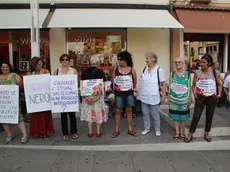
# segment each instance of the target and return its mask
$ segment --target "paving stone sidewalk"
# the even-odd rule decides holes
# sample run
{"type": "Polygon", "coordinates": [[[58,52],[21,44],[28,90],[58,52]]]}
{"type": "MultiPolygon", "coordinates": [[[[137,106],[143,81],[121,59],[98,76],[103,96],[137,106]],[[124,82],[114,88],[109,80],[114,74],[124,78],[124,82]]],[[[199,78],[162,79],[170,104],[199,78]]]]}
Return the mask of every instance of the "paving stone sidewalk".
{"type": "Polygon", "coordinates": [[[3,172],[108,172],[106,171],[113,172],[230,172],[230,166],[229,160],[230,156],[230,151],[218,151],[200,152],[195,151],[191,152],[123,152],[113,152],[105,151],[107,152],[81,151],[62,151],[42,150],[8,149],[0,148],[0,171],[3,172]]]}
{"type": "MultiPolygon", "coordinates": [[[[176,142],[172,138],[174,133],[173,128],[166,122],[162,118],[161,123],[161,127],[162,137],[156,137],[153,126],[151,132],[144,136],[141,135],[141,131],[143,130],[143,122],[142,118],[139,113],[138,117],[133,119],[133,128],[137,133],[137,137],[134,137],[127,134],[127,122],[125,118],[121,119],[120,129],[121,135],[116,138],[111,138],[111,134],[114,132],[115,126],[115,122],[114,118],[110,119],[107,123],[102,124],[102,130],[103,136],[100,138],[92,137],[94,138],[88,138],[87,135],[88,131],[86,123],[78,120],[78,130],[79,138],[75,140],[71,139],[67,141],[62,140],[61,127],[61,123],[60,118],[54,118],[55,133],[54,135],[50,135],[50,139],[46,140],[42,140],[35,137],[29,137],[28,145],[105,145],[136,144],[159,143],[165,143],[176,142]]],[[[14,139],[10,144],[15,145],[20,144],[20,140],[21,136],[17,127],[14,125],[13,130],[15,134],[14,139]]],[[[0,144],[4,144],[5,133],[1,131],[0,136],[0,144]]],[[[29,123],[26,124],[28,133],[29,133],[29,123]]],[[[96,131],[96,128],[94,124],[94,131],[96,131]]]]}

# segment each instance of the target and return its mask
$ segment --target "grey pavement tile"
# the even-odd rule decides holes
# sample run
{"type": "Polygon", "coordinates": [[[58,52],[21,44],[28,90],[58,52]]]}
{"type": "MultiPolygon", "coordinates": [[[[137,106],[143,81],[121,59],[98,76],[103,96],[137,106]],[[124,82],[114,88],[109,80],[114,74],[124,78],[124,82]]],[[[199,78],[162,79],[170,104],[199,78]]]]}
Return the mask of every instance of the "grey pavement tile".
{"type": "Polygon", "coordinates": [[[200,152],[201,155],[206,162],[214,169],[215,169],[216,172],[229,172],[230,170],[230,165],[229,161],[230,157],[230,152],[228,151],[208,151],[204,152],[200,152]]]}
{"type": "Polygon", "coordinates": [[[93,171],[94,162],[95,162],[96,153],[92,151],[93,152],[87,151],[82,151],[78,158],[78,168],[77,166],[78,172],[89,172],[93,171]]]}
{"type": "Polygon", "coordinates": [[[21,159],[22,155],[22,151],[21,150],[9,149],[4,149],[0,154],[0,172],[4,172],[8,171],[11,166],[19,159],[21,159]]]}
{"type": "Polygon", "coordinates": [[[95,161],[94,159],[93,171],[91,172],[99,172],[103,171],[116,172],[134,172],[133,162],[132,161],[131,156],[129,152],[96,152],[95,161]]]}
{"type": "Polygon", "coordinates": [[[59,151],[51,151],[47,150],[43,151],[35,150],[24,150],[21,157],[19,158],[13,163],[8,171],[9,172],[17,171],[18,172],[49,172],[61,152],[59,151]]]}
{"type": "Polygon", "coordinates": [[[132,160],[134,165],[135,171],[136,172],[175,172],[175,171],[172,166],[169,162],[167,158],[165,157],[164,153],[160,152],[131,152],[132,160]]]}
{"type": "Polygon", "coordinates": [[[190,151],[192,152],[165,152],[165,154],[168,160],[172,165],[176,172],[216,172],[201,156],[199,153],[194,151],[195,152],[190,151]]]}
{"type": "Polygon", "coordinates": [[[79,162],[79,157],[81,153],[80,151],[65,151],[60,154],[60,155],[56,160],[49,172],[83,172],[80,169],[81,164],[77,163],[79,162]]]}

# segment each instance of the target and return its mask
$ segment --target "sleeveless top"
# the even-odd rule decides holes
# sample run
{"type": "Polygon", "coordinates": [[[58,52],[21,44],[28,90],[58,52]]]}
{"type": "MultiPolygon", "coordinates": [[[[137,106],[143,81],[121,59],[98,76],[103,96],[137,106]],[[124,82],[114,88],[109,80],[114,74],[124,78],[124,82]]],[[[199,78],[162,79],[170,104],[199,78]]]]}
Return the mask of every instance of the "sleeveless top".
{"type": "Polygon", "coordinates": [[[114,94],[118,96],[122,96],[133,95],[133,82],[134,82],[133,80],[132,67],[129,73],[125,74],[120,73],[118,68],[117,67],[115,71],[114,84],[114,94]]]}
{"type": "Polygon", "coordinates": [[[216,80],[214,75],[214,71],[210,68],[209,73],[207,74],[205,74],[201,71],[203,70],[197,70],[196,73],[197,77],[196,82],[195,92],[197,96],[213,96],[217,94],[216,80]]]}
{"type": "Polygon", "coordinates": [[[188,104],[188,100],[190,93],[189,75],[189,72],[187,71],[186,70],[182,76],[178,76],[176,72],[173,72],[170,86],[169,90],[170,96],[170,102],[180,105],[183,105],[188,104]]]}
{"type": "Polygon", "coordinates": [[[4,79],[0,78],[0,85],[17,85],[16,76],[18,74],[14,73],[11,73],[8,79],[4,79]]]}
{"type": "MultiPolygon", "coordinates": [[[[138,94],[137,99],[138,99],[142,102],[149,105],[155,105],[159,104],[161,100],[160,97],[159,83],[158,78],[159,73],[158,73],[160,69],[158,66],[155,66],[149,73],[148,68],[149,67],[145,67],[142,71],[142,73],[140,77],[139,83],[138,94]]],[[[159,79],[160,81],[160,78],[159,79]]]]}
{"type": "Polygon", "coordinates": [[[58,71],[57,75],[74,75],[74,69],[70,67],[69,68],[69,69],[67,73],[62,72],[61,68],[58,69],[58,71]]]}

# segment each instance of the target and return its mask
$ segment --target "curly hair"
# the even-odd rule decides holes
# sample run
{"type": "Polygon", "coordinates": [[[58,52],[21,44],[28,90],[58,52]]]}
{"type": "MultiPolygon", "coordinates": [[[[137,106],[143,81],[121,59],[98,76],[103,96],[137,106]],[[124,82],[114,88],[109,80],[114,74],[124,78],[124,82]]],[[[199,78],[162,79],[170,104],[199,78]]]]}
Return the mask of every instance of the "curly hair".
{"type": "Polygon", "coordinates": [[[11,64],[9,62],[5,61],[4,61],[0,63],[0,74],[2,74],[2,65],[5,64],[9,67],[9,72],[12,73],[13,72],[13,68],[11,64]]]}
{"type": "Polygon", "coordinates": [[[30,60],[30,72],[34,72],[36,69],[36,67],[39,61],[41,61],[41,58],[36,56],[34,57],[30,60]]]}
{"type": "Polygon", "coordinates": [[[209,54],[206,54],[200,58],[203,59],[207,60],[209,67],[213,66],[214,62],[213,64],[213,59],[211,55],[209,54]]]}
{"type": "Polygon", "coordinates": [[[121,52],[117,54],[118,60],[121,60],[126,62],[127,66],[132,67],[133,67],[133,63],[132,56],[128,51],[125,51],[121,52]]]}

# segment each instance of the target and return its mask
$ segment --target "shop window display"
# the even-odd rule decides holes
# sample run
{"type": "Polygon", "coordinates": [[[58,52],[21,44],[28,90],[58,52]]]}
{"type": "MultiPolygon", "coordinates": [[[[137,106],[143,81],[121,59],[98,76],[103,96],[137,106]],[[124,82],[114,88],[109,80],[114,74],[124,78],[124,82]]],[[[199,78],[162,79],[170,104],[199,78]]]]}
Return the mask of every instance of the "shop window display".
{"type": "MultiPolygon", "coordinates": [[[[13,54],[14,68],[15,72],[19,74],[20,75],[25,75],[29,70],[29,64],[31,57],[31,46],[30,39],[31,39],[29,30],[25,30],[27,31],[16,31],[12,32],[13,48],[13,54]]],[[[50,70],[50,66],[49,49],[49,31],[41,31],[40,34],[40,56],[42,60],[43,64],[43,68],[50,70]]]]}
{"type": "Polygon", "coordinates": [[[125,48],[126,36],[126,30],[122,29],[110,30],[88,29],[90,30],[70,30],[69,29],[67,38],[68,40],[67,46],[71,59],[71,66],[72,66],[77,69],[80,73],[86,68],[91,66],[90,61],[91,56],[98,56],[100,59],[100,66],[99,68],[103,70],[106,69],[110,70],[116,65],[117,59],[117,53],[121,52],[121,50],[125,48]]]}

